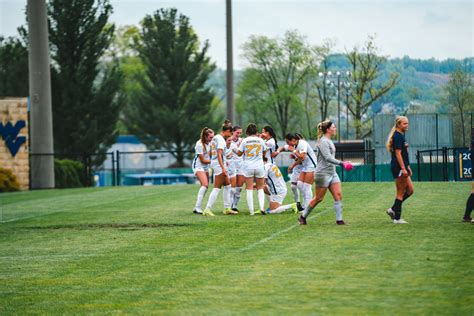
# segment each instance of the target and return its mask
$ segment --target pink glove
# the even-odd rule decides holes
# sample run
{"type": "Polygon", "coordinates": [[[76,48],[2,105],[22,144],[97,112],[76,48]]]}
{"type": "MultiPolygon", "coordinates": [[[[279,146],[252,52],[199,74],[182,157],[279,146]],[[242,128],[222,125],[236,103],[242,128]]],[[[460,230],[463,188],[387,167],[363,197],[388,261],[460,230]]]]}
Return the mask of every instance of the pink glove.
{"type": "Polygon", "coordinates": [[[342,164],[343,168],[347,171],[349,171],[353,169],[353,164],[351,162],[347,162],[343,161],[342,164]]]}

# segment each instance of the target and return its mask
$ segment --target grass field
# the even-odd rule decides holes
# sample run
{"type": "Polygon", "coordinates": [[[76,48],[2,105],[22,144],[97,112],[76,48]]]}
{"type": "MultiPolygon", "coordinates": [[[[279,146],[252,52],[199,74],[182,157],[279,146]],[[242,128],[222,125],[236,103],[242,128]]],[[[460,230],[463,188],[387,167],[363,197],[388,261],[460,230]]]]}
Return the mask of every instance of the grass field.
{"type": "MultiPolygon", "coordinates": [[[[249,217],[244,194],[241,203],[242,214],[235,216],[220,215],[211,218],[193,215],[192,211],[198,187],[193,185],[35,191],[0,195],[0,209],[3,221],[0,225],[0,315],[33,313],[48,314],[108,313],[167,314],[418,314],[474,315],[474,225],[460,222],[470,190],[470,183],[415,183],[415,195],[404,204],[404,217],[410,225],[392,225],[384,210],[393,202],[394,188],[393,183],[343,183],[344,215],[348,225],[336,226],[330,196],[312,213],[307,226],[298,226],[294,213],[249,217]]],[[[215,206],[219,211],[222,207],[221,196],[215,206]]]]}

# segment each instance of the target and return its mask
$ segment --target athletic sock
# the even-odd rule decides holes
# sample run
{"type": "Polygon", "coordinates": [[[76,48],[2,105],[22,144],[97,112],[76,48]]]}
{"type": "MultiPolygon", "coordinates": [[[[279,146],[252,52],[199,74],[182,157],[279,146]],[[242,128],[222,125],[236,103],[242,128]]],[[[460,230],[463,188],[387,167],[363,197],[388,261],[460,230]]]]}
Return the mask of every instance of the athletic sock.
{"type": "Polygon", "coordinates": [[[294,200],[294,201],[298,203],[299,201],[300,203],[300,193],[296,184],[292,183],[291,184],[291,189],[293,194],[294,200]]]}
{"type": "Polygon", "coordinates": [[[402,202],[404,201],[397,199],[396,198],[392,207],[392,209],[395,213],[395,219],[398,220],[401,218],[402,206],[402,202]]]}
{"type": "Polygon", "coordinates": [[[312,208],[309,202],[308,205],[304,208],[303,212],[302,217],[307,218],[314,208],[313,206],[312,208]]]}
{"type": "Polygon", "coordinates": [[[263,189],[258,189],[257,192],[259,207],[259,209],[264,211],[265,210],[264,208],[265,194],[263,189]]]}
{"type": "Polygon", "coordinates": [[[232,208],[237,208],[238,203],[240,199],[242,188],[243,187],[236,187],[235,190],[235,192],[232,203],[232,208]]]}
{"type": "Polygon", "coordinates": [[[306,207],[309,202],[309,201],[306,200],[305,191],[305,189],[304,182],[300,181],[297,182],[297,187],[301,193],[302,195],[302,203],[301,203],[303,208],[307,208],[306,207]]]}
{"type": "Polygon", "coordinates": [[[305,191],[305,198],[307,202],[306,203],[308,206],[313,196],[312,187],[312,185],[307,183],[304,183],[305,191]]]}
{"type": "Polygon", "coordinates": [[[206,193],[208,189],[207,187],[203,186],[201,186],[198,192],[197,198],[195,206],[196,211],[197,210],[201,210],[201,207],[203,199],[204,198],[206,193]]]}
{"type": "Polygon", "coordinates": [[[230,208],[231,206],[231,185],[228,185],[224,186],[224,208],[230,208]]]}
{"type": "Polygon", "coordinates": [[[213,190],[212,190],[207,204],[206,209],[212,209],[212,207],[216,200],[221,189],[217,188],[213,188],[213,190]]]}
{"type": "Polygon", "coordinates": [[[287,210],[292,208],[292,204],[287,204],[289,205],[285,205],[279,206],[279,207],[275,209],[270,211],[270,213],[274,214],[279,213],[281,213],[287,210]]]}
{"type": "Polygon", "coordinates": [[[253,190],[251,190],[247,189],[246,192],[247,198],[247,202],[250,214],[252,215],[254,214],[253,197],[253,190]]]}
{"type": "Polygon", "coordinates": [[[466,206],[466,210],[464,216],[464,218],[469,218],[471,217],[471,213],[474,206],[474,193],[471,193],[470,196],[467,201],[466,206]]]}
{"type": "Polygon", "coordinates": [[[342,213],[343,209],[343,206],[342,201],[334,201],[334,209],[336,213],[336,220],[338,221],[342,221],[343,219],[342,213]]]}

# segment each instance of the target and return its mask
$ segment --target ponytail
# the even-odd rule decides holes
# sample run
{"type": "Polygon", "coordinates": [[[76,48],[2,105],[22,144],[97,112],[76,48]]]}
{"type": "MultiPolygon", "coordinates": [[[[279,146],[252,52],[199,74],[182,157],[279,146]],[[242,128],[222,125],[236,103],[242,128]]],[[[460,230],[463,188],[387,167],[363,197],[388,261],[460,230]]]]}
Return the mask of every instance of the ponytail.
{"type": "Polygon", "coordinates": [[[401,123],[403,120],[407,120],[407,117],[403,116],[397,116],[395,120],[395,123],[390,132],[387,140],[386,147],[389,152],[391,152],[393,151],[392,144],[393,140],[393,136],[398,127],[401,123]]]}
{"type": "Polygon", "coordinates": [[[327,131],[333,124],[333,122],[329,120],[327,120],[320,122],[317,126],[317,136],[319,140],[327,131]]]}
{"type": "Polygon", "coordinates": [[[208,127],[204,127],[201,132],[200,137],[201,142],[203,146],[204,152],[206,151],[206,139],[209,134],[214,133],[214,131],[212,129],[208,127]]]}

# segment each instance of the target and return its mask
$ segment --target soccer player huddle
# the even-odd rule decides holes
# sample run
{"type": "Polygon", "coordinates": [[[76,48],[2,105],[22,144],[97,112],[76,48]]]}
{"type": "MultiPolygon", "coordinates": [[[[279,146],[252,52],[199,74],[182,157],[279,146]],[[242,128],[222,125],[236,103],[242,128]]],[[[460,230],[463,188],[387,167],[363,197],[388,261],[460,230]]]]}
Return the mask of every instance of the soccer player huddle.
{"type": "MultiPolygon", "coordinates": [[[[202,128],[200,137],[195,146],[196,155],[192,164],[193,172],[201,184],[193,212],[205,216],[215,216],[212,209],[222,189],[224,204],[223,215],[239,215],[238,204],[245,183],[247,203],[249,214],[253,216],[257,214],[274,214],[290,211],[299,214],[298,220],[301,225],[306,225],[309,214],[324,198],[328,189],[333,198],[337,225],[344,225],[341,182],[336,171],[338,165],[348,171],[353,170],[353,162],[335,159],[336,148],[331,139],[337,134],[337,127],[330,119],[317,124],[318,138],[315,151],[300,133],[288,133],[285,137],[286,146],[278,147],[276,134],[272,127],[268,125],[259,130],[253,122],[244,129],[246,137],[242,137],[243,129],[226,119],[218,133],[207,127],[202,128]],[[274,159],[283,151],[290,152],[291,164],[288,168],[294,203],[283,205],[287,192],[287,187],[281,172],[274,159]],[[204,210],[202,210],[202,203],[208,189],[210,168],[212,169],[213,187],[204,210]],[[254,209],[254,188],[257,193],[258,209],[254,209]],[[265,195],[268,200],[268,208],[265,209],[265,195]],[[314,194],[312,188],[314,182],[316,186],[314,194]]],[[[397,189],[397,195],[394,205],[386,211],[394,223],[401,224],[407,223],[401,217],[401,203],[413,193],[408,157],[403,136],[408,127],[408,119],[398,118],[387,144],[392,152],[392,167],[397,189]],[[404,123],[403,127],[399,126],[400,122],[404,123]],[[399,135],[393,131],[404,133],[399,135]],[[396,137],[394,142],[390,137],[396,137]]]]}

